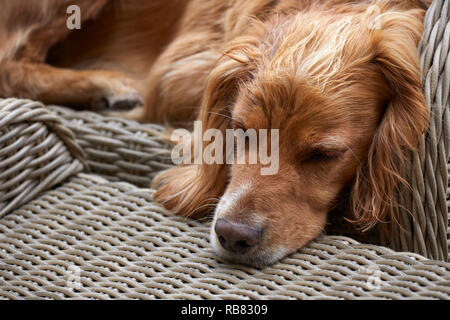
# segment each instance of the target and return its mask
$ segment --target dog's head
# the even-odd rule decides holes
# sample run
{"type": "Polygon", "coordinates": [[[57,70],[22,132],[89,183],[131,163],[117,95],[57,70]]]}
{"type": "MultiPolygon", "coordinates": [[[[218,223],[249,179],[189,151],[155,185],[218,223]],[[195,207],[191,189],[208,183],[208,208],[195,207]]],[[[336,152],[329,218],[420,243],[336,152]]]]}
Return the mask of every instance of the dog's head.
{"type": "MultiPolygon", "coordinates": [[[[234,261],[255,265],[270,264],[300,248],[321,233],[325,225],[327,214],[341,199],[343,190],[351,188],[350,198],[352,219],[364,229],[370,228],[389,215],[397,188],[403,182],[400,172],[405,165],[408,152],[416,147],[427,126],[428,114],[421,88],[419,61],[416,47],[421,35],[423,10],[386,11],[381,7],[380,15],[375,18],[363,10],[358,14],[339,13],[319,14],[312,12],[274,18],[264,23],[255,23],[252,32],[233,41],[228,50],[211,75],[206,105],[215,106],[203,110],[203,118],[209,128],[268,129],[268,149],[278,153],[279,170],[271,175],[261,175],[262,164],[235,164],[228,166],[229,181],[224,194],[216,208],[211,235],[211,242],[219,255],[234,261]],[[279,137],[276,148],[271,147],[270,133],[277,128],[279,137]],[[229,101],[222,104],[217,101],[229,101]]],[[[247,160],[255,150],[247,148],[246,155],[247,160]]]]}
{"type": "MultiPolygon", "coordinates": [[[[378,222],[391,217],[399,186],[406,183],[402,177],[402,168],[408,165],[409,152],[415,149],[428,124],[428,113],[422,93],[417,45],[421,35],[424,10],[403,8],[411,2],[381,1],[372,9],[364,2],[334,7],[328,11],[312,9],[290,14],[271,15],[270,19],[261,19],[248,26],[248,20],[229,24],[228,38],[233,40],[209,76],[199,116],[203,127],[203,141],[226,141],[228,151],[227,129],[237,129],[259,138],[257,148],[238,148],[245,164],[239,164],[236,158],[228,165],[213,162],[182,165],[161,174],[154,181],[158,189],[154,198],[178,214],[189,215],[208,211],[214,206],[215,212],[211,233],[211,242],[218,255],[230,260],[253,265],[267,265],[300,248],[320,234],[324,227],[328,213],[341,201],[345,190],[350,190],[350,219],[363,229],[369,229],[378,222]],[[260,158],[268,152],[275,163],[272,174],[262,174],[268,165],[260,158]]],[[[213,142],[204,142],[205,153],[222,154],[220,149],[210,148],[213,142]]]]}

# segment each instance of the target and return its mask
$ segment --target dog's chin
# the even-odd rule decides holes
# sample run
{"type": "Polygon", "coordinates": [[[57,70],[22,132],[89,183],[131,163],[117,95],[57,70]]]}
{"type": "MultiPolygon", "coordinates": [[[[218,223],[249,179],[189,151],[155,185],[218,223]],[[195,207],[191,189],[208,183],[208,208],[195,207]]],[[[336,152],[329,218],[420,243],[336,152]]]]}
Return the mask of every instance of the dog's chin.
{"type": "Polygon", "coordinates": [[[253,267],[260,268],[268,267],[276,263],[291,253],[287,250],[283,249],[267,248],[257,248],[245,254],[234,254],[227,251],[221,247],[218,241],[217,237],[212,235],[211,238],[211,244],[213,248],[216,255],[221,259],[234,264],[240,264],[253,267]]]}

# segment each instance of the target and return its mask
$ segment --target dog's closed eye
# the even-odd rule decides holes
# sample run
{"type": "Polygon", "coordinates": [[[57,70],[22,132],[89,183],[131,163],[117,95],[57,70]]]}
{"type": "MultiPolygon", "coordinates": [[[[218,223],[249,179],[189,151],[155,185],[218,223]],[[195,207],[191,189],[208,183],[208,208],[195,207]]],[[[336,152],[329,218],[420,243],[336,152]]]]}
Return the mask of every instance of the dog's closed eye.
{"type": "Polygon", "coordinates": [[[330,150],[318,149],[314,149],[302,157],[304,162],[310,162],[308,163],[319,162],[323,162],[328,161],[335,160],[341,157],[346,151],[347,150],[330,150]]]}

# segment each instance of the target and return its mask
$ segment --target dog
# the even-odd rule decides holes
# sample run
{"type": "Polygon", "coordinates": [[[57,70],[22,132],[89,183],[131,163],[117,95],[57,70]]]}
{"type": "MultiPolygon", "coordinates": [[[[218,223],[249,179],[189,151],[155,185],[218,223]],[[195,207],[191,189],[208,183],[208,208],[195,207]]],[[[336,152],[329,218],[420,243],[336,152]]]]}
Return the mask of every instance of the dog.
{"type": "MultiPolygon", "coordinates": [[[[323,231],[329,214],[342,200],[349,203],[348,220],[363,230],[369,230],[379,222],[394,221],[395,196],[401,185],[408,185],[400,173],[409,165],[408,153],[416,148],[428,125],[429,114],[422,90],[417,46],[423,29],[423,18],[430,1],[336,0],[229,0],[152,0],[77,0],[1,0],[0,25],[0,96],[36,99],[45,103],[121,111],[122,116],[145,122],[183,124],[196,119],[202,123],[204,131],[214,129],[223,134],[230,129],[278,131],[279,171],[271,175],[260,175],[262,164],[181,164],[157,176],[154,181],[156,200],[170,210],[182,216],[201,217],[215,210],[211,231],[211,243],[217,255],[227,260],[255,266],[270,265],[307,244],[323,231]],[[71,30],[67,27],[67,7],[74,3],[79,7],[81,29],[71,30]],[[131,112],[122,110],[137,106],[131,112]]],[[[248,148],[244,156],[251,157],[248,148]]],[[[211,142],[202,142],[206,148],[211,142]]]]}

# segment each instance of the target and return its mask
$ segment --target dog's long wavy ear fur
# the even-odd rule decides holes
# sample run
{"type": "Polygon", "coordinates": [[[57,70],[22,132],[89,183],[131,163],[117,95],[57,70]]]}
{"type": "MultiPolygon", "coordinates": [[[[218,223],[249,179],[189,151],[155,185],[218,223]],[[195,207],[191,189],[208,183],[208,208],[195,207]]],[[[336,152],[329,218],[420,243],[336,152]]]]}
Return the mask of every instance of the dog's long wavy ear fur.
{"type": "Polygon", "coordinates": [[[361,165],[353,187],[350,201],[353,217],[351,221],[357,224],[364,230],[368,230],[380,221],[389,221],[396,220],[393,209],[397,205],[394,199],[401,185],[409,186],[407,181],[401,176],[404,168],[411,165],[409,161],[410,152],[417,148],[421,138],[428,126],[429,114],[422,90],[419,58],[417,48],[421,35],[423,16],[423,11],[414,9],[401,13],[394,13],[390,12],[381,16],[381,28],[373,33],[374,48],[377,48],[374,62],[378,65],[390,88],[391,98],[386,108],[382,119],[373,138],[368,154],[367,161],[361,165]]]}
{"type": "MultiPolygon", "coordinates": [[[[213,210],[216,204],[226,188],[228,176],[226,164],[205,164],[202,160],[202,164],[180,165],[166,171],[155,177],[153,185],[157,190],[154,195],[156,200],[170,210],[182,216],[200,217],[213,210]]],[[[231,108],[239,87],[249,76],[252,65],[243,49],[247,39],[235,42],[217,63],[215,67],[210,74],[198,117],[202,124],[203,133],[209,129],[219,129],[222,133],[224,142],[226,129],[230,127],[231,113],[231,108]]],[[[203,151],[208,143],[203,142],[203,151]]],[[[224,153],[224,162],[226,158],[224,153]]]]}

